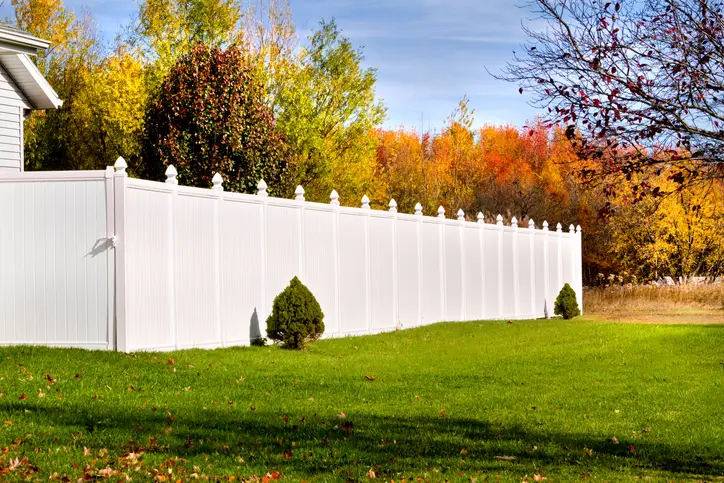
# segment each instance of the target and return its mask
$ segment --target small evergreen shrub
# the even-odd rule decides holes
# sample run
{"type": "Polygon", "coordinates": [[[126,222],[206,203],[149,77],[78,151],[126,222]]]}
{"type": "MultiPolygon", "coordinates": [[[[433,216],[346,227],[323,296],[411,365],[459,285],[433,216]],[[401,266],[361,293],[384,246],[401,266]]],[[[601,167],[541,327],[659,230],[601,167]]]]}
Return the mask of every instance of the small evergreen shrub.
{"type": "Polygon", "coordinates": [[[295,276],[291,281],[289,286],[275,298],[271,314],[267,320],[267,334],[269,339],[283,343],[284,347],[292,349],[302,349],[310,342],[320,338],[325,329],[323,321],[324,315],[318,302],[312,292],[295,276]]]}
{"type": "Polygon", "coordinates": [[[554,310],[555,315],[561,315],[564,319],[568,320],[580,315],[580,310],[577,301],[575,292],[567,282],[561,290],[555,301],[554,310]]]}

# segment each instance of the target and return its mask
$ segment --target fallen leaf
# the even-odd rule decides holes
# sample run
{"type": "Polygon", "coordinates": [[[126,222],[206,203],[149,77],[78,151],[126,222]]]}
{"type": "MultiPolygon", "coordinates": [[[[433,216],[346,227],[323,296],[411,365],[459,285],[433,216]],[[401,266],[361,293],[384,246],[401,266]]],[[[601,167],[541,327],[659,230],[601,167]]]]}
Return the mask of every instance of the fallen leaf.
{"type": "Polygon", "coordinates": [[[342,412],[341,412],[337,415],[339,419],[343,419],[347,417],[346,413],[342,412]]]}
{"type": "Polygon", "coordinates": [[[465,448],[461,449],[460,454],[464,456],[468,454],[468,452],[465,448]]]}
{"type": "Polygon", "coordinates": [[[533,478],[535,482],[540,482],[546,480],[547,480],[547,478],[543,476],[538,474],[534,474],[533,478]]]}
{"type": "Polygon", "coordinates": [[[84,447],[84,451],[83,452],[85,457],[91,456],[90,448],[84,447]]]}
{"type": "Polygon", "coordinates": [[[56,381],[57,380],[48,374],[46,374],[45,379],[52,384],[54,384],[56,381]]]}
{"type": "Polygon", "coordinates": [[[20,397],[19,396],[19,400],[23,400],[27,399],[27,395],[23,393],[22,393],[20,397]]]}
{"type": "Polygon", "coordinates": [[[444,409],[440,411],[440,418],[446,418],[447,416],[447,414],[445,410],[444,409]]]}
{"type": "Polygon", "coordinates": [[[376,474],[373,469],[370,469],[367,475],[368,477],[372,479],[376,478],[376,474]]]}
{"type": "Polygon", "coordinates": [[[169,364],[167,365],[173,366],[175,365],[175,361],[174,358],[170,357],[167,362],[169,364]]]}
{"type": "Polygon", "coordinates": [[[508,461],[512,461],[517,459],[517,457],[513,456],[495,456],[495,459],[499,460],[508,461]]]}
{"type": "Polygon", "coordinates": [[[619,440],[614,436],[607,441],[613,444],[619,444],[619,440]]]}
{"type": "Polygon", "coordinates": [[[364,376],[366,380],[371,381],[375,381],[377,377],[366,375],[364,376]]]}
{"type": "Polygon", "coordinates": [[[630,453],[634,453],[635,451],[635,447],[633,445],[629,444],[628,446],[627,444],[627,451],[630,453]]]}
{"type": "Polygon", "coordinates": [[[293,455],[293,453],[291,450],[287,450],[283,452],[282,458],[285,459],[292,459],[293,455]]]}

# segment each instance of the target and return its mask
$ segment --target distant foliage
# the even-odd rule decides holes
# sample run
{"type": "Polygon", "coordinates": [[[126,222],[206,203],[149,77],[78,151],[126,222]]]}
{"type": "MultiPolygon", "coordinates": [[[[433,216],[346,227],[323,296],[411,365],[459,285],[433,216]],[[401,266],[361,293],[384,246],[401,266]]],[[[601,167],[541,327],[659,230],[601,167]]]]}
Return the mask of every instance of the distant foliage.
{"type": "Polygon", "coordinates": [[[260,179],[267,181],[272,194],[282,186],[282,178],[287,162],[288,151],[282,135],[275,128],[272,112],[264,103],[264,86],[253,76],[253,70],[243,52],[235,46],[224,49],[197,44],[191,52],[181,57],[171,69],[149,105],[146,113],[143,151],[145,178],[162,179],[167,165],[172,164],[177,168],[180,184],[210,188],[213,175],[218,172],[224,177],[224,188],[230,191],[253,193],[260,179]]]}
{"type": "Polygon", "coordinates": [[[580,309],[577,301],[575,292],[567,282],[561,290],[555,302],[554,309],[555,315],[559,315],[568,320],[580,315],[580,309]]]}
{"type": "Polygon", "coordinates": [[[272,314],[267,318],[267,334],[270,339],[281,342],[289,349],[303,349],[309,342],[319,339],[324,332],[323,313],[318,302],[312,293],[298,278],[294,277],[287,288],[274,299],[272,314]]]}

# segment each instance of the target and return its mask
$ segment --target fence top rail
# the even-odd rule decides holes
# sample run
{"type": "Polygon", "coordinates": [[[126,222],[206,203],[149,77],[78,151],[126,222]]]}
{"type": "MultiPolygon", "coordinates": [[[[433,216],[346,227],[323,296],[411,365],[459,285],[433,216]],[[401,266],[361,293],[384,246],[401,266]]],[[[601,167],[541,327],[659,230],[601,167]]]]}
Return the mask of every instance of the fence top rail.
{"type": "Polygon", "coordinates": [[[110,170],[80,170],[76,171],[44,171],[26,172],[4,172],[0,171],[0,183],[7,182],[41,182],[64,181],[78,181],[101,180],[112,177],[114,173],[110,170]]]}

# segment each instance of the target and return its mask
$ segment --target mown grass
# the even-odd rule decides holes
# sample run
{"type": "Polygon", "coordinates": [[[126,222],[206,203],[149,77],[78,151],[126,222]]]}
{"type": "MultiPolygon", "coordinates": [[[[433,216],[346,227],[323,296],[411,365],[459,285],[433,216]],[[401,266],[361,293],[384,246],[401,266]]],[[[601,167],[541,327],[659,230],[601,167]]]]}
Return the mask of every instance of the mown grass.
{"type": "Polygon", "coordinates": [[[320,341],[305,352],[291,352],[272,347],[134,355],[25,347],[0,349],[0,446],[0,480],[9,481],[106,478],[122,482],[128,475],[133,481],[260,480],[279,478],[283,481],[405,481],[550,481],[721,480],[724,475],[724,326],[658,326],[555,320],[551,321],[452,323],[376,336],[320,341]]]}

